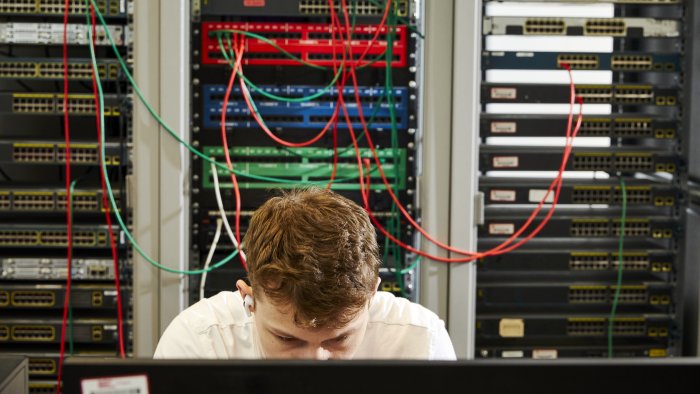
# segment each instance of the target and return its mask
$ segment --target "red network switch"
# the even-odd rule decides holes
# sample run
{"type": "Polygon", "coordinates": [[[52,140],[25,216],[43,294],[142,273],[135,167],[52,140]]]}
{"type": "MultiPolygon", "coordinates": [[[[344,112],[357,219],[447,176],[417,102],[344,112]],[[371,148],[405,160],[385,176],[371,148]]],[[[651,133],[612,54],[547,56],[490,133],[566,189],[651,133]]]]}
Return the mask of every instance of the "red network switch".
{"type": "MultiPolygon", "coordinates": [[[[327,24],[249,22],[204,22],[202,26],[202,64],[225,64],[226,60],[221,52],[217,33],[232,30],[244,31],[264,37],[286,51],[303,60],[322,66],[331,66],[340,62],[344,44],[340,36],[340,32],[345,33],[347,28],[336,29],[334,44],[331,26],[327,24]],[[334,52],[338,60],[333,60],[334,52]]],[[[387,25],[381,28],[376,41],[372,44],[372,39],[377,31],[377,25],[358,25],[353,29],[351,52],[355,60],[368,51],[358,66],[374,60],[370,67],[386,67],[383,54],[387,44],[386,40],[388,29],[387,25]]],[[[277,65],[300,66],[303,64],[291,58],[272,45],[258,38],[246,36],[243,65],[277,65]]],[[[407,30],[405,26],[397,26],[392,47],[393,51],[391,67],[407,67],[407,30]]],[[[224,45],[227,45],[227,40],[223,39],[224,45]]]]}

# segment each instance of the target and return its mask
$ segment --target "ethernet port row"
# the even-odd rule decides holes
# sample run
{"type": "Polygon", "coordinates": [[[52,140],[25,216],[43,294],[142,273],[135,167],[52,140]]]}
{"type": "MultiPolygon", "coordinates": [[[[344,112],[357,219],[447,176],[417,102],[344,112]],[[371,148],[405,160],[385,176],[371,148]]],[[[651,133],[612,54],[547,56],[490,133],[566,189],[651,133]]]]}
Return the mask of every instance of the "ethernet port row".
{"type": "Polygon", "coordinates": [[[600,237],[609,236],[609,231],[608,222],[606,219],[576,220],[576,219],[571,222],[570,229],[570,233],[572,236],[587,237],[600,237]]]}
{"type": "Polygon", "coordinates": [[[602,187],[574,187],[572,195],[572,202],[576,204],[606,204],[610,202],[611,192],[611,187],[600,186],[602,187]]]}
{"type": "Polygon", "coordinates": [[[37,72],[35,64],[30,62],[14,62],[2,61],[0,64],[0,78],[24,78],[35,77],[37,74],[37,72]]]}
{"type": "Polygon", "coordinates": [[[56,301],[54,292],[49,291],[31,290],[19,290],[17,291],[13,291],[11,295],[11,302],[13,307],[35,307],[39,308],[44,307],[53,307],[56,301]]]}
{"type": "Polygon", "coordinates": [[[53,97],[33,97],[17,96],[13,96],[12,111],[15,113],[56,113],[56,104],[53,97]]]}
{"type": "Polygon", "coordinates": [[[11,327],[11,336],[14,341],[18,341],[25,342],[29,341],[44,342],[49,342],[55,340],[55,330],[53,326],[37,325],[20,325],[11,327]]]}
{"type": "Polygon", "coordinates": [[[572,69],[579,69],[594,70],[599,68],[599,58],[597,55],[587,54],[561,54],[557,56],[557,67],[562,69],[565,63],[572,69]]]}
{"type": "Polygon", "coordinates": [[[30,357],[28,362],[29,366],[29,375],[51,375],[56,373],[57,368],[56,363],[53,359],[45,358],[36,358],[30,357]]]}
{"type": "Polygon", "coordinates": [[[643,118],[641,119],[616,119],[613,125],[613,130],[616,135],[632,137],[638,137],[651,136],[652,130],[652,124],[651,119],[643,118]]]}
{"type": "Polygon", "coordinates": [[[625,36],[627,30],[625,20],[617,19],[589,19],[584,26],[584,35],[592,35],[621,36],[625,36]]]}
{"type": "MultiPolygon", "coordinates": [[[[99,158],[99,154],[97,146],[91,147],[75,147],[71,146],[70,151],[70,159],[71,163],[80,163],[89,164],[98,163],[99,158]]],[[[60,146],[57,152],[57,162],[62,163],[66,161],[65,148],[60,146]]]]}
{"type": "Polygon", "coordinates": [[[600,170],[604,171],[609,169],[611,165],[612,159],[611,154],[576,154],[575,152],[574,156],[572,166],[574,170],[600,170]]]}
{"type": "Polygon", "coordinates": [[[603,286],[593,286],[583,287],[573,286],[569,288],[568,295],[568,303],[586,303],[590,304],[601,303],[607,303],[608,300],[607,295],[607,287],[603,286]]]}
{"type": "Polygon", "coordinates": [[[605,319],[594,319],[586,320],[570,319],[567,323],[567,335],[572,336],[600,336],[604,335],[607,329],[605,319]]]}
{"type": "Polygon", "coordinates": [[[55,161],[55,151],[54,147],[50,145],[44,146],[31,146],[19,144],[15,144],[13,147],[13,161],[25,163],[49,163],[55,161]]]}
{"type": "MultiPolygon", "coordinates": [[[[71,114],[95,114],[95,104],[94,99],[90,98],[69,98],[68,103],[68,112],[71,114]]],[[[62,100],[57,103],[57,110],[62,113],[64,109],[63,102],[62,100]]]]}
{"type": "MultiPolygon", "coordinates": [[[[641,220],[628,220],[625,222],[624,235],[627,236],[648,236],[651,231],[651,226],[649,221],[643,219],[641,220]]],[[[619,219],[614,219],[612,227],[612,234],[615,236],[619,236],[621,231],[621,223],[619,219]]]]}
{"type": "Polygon", "coordinates": [[[616,319],[613,325],[613,335],[634,335],[636,336],[643,335],[646,333],[646,324],[644,320],[630,319],[616,319]]]}
{"type": "MultiPolygon", "coordinates": [[[[648,300],[648,290],[643,287],[633,288],[635,287],[625,287],[623,286],[620,290],[618,296],[618,302],[628,304],[646,304],[648,300]]],[[[616,291],[616,287],[611,285],[610,292],[610,301],[614,300],[614,298],[616,291]]]]}
{"type": "MultiPolygon", "coordinates": [[[[622,262],[623,266],[623,270],[633,270],[638,271],[645,270],[649,270],[650,266],[650,260],[648,254],[627,254],[623,253],[622,262]]],[[[613,253],[611,256],[611,267],[613,270],[617,270],[619,266],[619,258],[617,253],[613,253]]]]}
{"type": "Polygon", "coordinates": [[[645,55],[618,55],[616,56],[612,56],[611,63],[611,68],[614,70],[651,70],[652,66],[652,57],[645,55]]]}
{"type": "Polygon", "coordinates": [[[613,91],[611,87],[601,87],[597,88],[580,88],[576,89],[576,95],[581,98],[587,103],[609,103],[613,96],[613,91]]]}
{"type": "Polygon", "coordinates": [[[579,131],[579,135],[584,136],[606,136],[610,135],[611,121],[606,119],[591,119],[587,120],[583,120],[580,127],[579,131]]]}
{"type": "Polygon", "coordinates": [[[629,104],[651,103],[654,99],[654,93],[651,88],[635,87],[618,87],[615,92],[614,97],[616,101],[629,104]]]}
{"type": "Polygon", "coordinates": [[[18,192],[14,193],[13,204],[13,209],[18,210],[41,210],[39,211],[53,210],[55,206],[52,193],[22,193],[18,192]]]}
{"type": "Polygon", "coordinates": [[[601,254],[571,254],[569,261],[569,270],[584,270],[588,271],[590,270],[595,271],[606,270],[609,268],[609,264],[608,255],[605,253],[601,254]]]}
{"type": "Polygon", "coordinates": [[[553,34],[560,35],[565,34],[566,30],[566,26],[563,20],[551,19],[540,18],[536,19],[526,19],[523,30],[524,34],[553,34]]]}
{"type": "Polygon", "coordinates": [[[648,171],[654,168],[653,158],[651,155],[621,154],[616,154],[615,157],[615,166],[617,170],[622,171],[648,171]]]}
{"type": "Polygon", "coordinates": [[[35,231],[26,231],[0,230],[0,246],[27,246],[36,245],[38,242],[38,233],[35,231]]]}
{"type": "MultiPolygon", "coordinates": [[[[78,211],[97,211],[99,207],[98,197],[96,193],[84,193],[79,194],[72,194],[72,208],[78,211]]],[[[65,193],[57,195],[57,203],[59,207],[64,211],[66,207],[66,197],[65,193]]]]}
{"type": "MultiPolygon", "coordinates": [[[[647,187],[626,187],[626,199],[628,204],[647,204],[651,203],[651,188],[647,187]]],[[[622,204],[622,192],[620,187],[615,187],[615,192],[613,198],[613,202],[616,204],[622,204]]]]}
{"type": "MultiPolygon", "coordinates": [[[[299,12],[308,15],[329,15],[329,7],[328,2],[321,0],[302,0],[299,4],[299,12]]],[[[353,3],[352,8],[352,13],[356,15],[370,16],[375,15],[381,15],[383,11],[381,8],[369,1],[358,1],[357,3],[353,3]]],[[[341,12],[339,3],[333,5],[337,12],[341,12]]]]}
{"type": "Polygon", "coordinates": [[[0,4],[0,12],[4,13],[15,14],[23,14],[30,13],[35,11],[35,0],[15,0],[7,4],[0,4]]]}

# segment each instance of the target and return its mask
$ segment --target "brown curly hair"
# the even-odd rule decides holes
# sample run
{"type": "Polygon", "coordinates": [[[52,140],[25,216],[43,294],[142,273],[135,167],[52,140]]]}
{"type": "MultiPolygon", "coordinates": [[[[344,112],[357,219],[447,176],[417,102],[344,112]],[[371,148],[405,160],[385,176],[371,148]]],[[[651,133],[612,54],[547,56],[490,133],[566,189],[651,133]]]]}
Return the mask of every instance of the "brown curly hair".
{"type": "Polygon", "coordinates": [[[242,243],[247,257],[249,280],[254,289],[262,289],[265,297],[277,306],[291,306],[295,309],[294,322],[301,327],[328,328],[339,328],[344,326],[366,307],[376,288],[380,263],[375,230],[365,210],[352,201],[330,190],[317,187],[311,187],[283,192],[278,196],[270,198],[254,212],[242,243]]]}

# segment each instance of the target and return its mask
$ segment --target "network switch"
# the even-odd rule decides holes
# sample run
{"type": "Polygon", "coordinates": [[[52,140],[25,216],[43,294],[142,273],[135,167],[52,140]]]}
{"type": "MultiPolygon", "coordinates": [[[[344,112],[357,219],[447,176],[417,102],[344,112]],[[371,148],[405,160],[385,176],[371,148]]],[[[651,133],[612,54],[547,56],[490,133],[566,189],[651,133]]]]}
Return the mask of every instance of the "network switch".
{"type": "MultiPolygon", "coordinates": [[[[608,334],[609,313],[594,315],[574,315],[511,314],[509,318],[499,317],[491,315],[477,315],[477,337],[485,339],[508,338],[512,344],[525,343],[529,340],[540,340],[573,339],[578,338],[585,339],[596,338],[605,339],[608,334]]],[[[652,342],[660,344],[666,344],[673,330],[672,316],[661,314],[646,314],[642,315],[626,314],[620,314],[615,317],[612,332],[614,338],[635,338],[644,340],[637,343],[647,343],[652,342]]],[[[568,341],[570,345],[577,341],[568,341]]],[[[565,340],[560,344],[567,344],[565,340]]],[[[557,346],[552,342],[551,346],[557,346]]]]}
{"type": "MultiPolygon", "coordinates": [[[[526,272],[532,276],[536,275],[549,278],[567,278],[571,280],[591,280],[610,281],[616,278],[619,267],[620,258],[617,249],[613,246],[606,248],[593,248],[588,245],[572,245],[568,241],[566,246],[554,248],[555,244],[547,242],[548,249],[543,244],[535,245],[531,249],[521,248],[506,254],[484,258],[479,264],[480,281],[487,283],[499,281],[503,277],[516,279],[526,272]]],[[[670,282],[673,278],[675,256],[671,252],[659,249],[653,250],[644,250],[632,249],[623,251],[622,258],[622,268],[624,277],[628,280],[670,282]]],[[[483,247],[490,248],[490,244],[483,247]]]]}
{"type": "MultiPolygon", "coordinates": [[[[63,309],[65,299],[65,286],[54,284],[5,284],[2,291],[9,294],[9,302],[0,306],[8,315],[11,311],[20,310],[42,310],[63,309]]],[[[117,305],[117,293],[113,285],[96,284],[92,285],[82,284],[74,284],[71,288],[70,304],[72,308],[78,310],[115,309],[117,305]]],[[[123,296],[128,298],[129,292],[123,290],[123,296]]]]}
{"type": "MultiPolygon", "coordinates": [[[[643,84],[592,85],[576,84],[576,96],[582,99],[584,103],[597,103],[630,106],[641,106],[639,105],[666,107],[674,107],[678,105],[678,92],[676,88],[666,88],[643,84]]],[[[493,83],[484,83],[481,87],[481,99],[483,103],[570,103],[570,87],[565,85],[517,84],[493,83]]]]}
{"type": "MultiPolygon", "coordinates": [[[[254,91],[250,91],[259,115],[267,126],[286,128],[323,128],[336,112],[337,90],[333,88],[319,98],[309,102],[294,102],[282,104],[278,101],[272,100],[254,91]]],[[[362,113],[369,128],[391,130],[392,126],[392,112],[384,97],[384,88],[362,87],[358,93],[362,101],[362,113]]],[[[203,88],[203,125],[208,128],[220,128],[221,120],[221,110],[226,89],[224,85],[208,85],[203,88]]],[[[253,128],[260,127],[253,117],[241,95],[241,91],[238,87],[233,90],[227,109],[227,126],[253,128]]],[[[409,122],[408,106],[409,102],[408,88],[393,88],[392,100],[395,126],[400,129],[407,129],[409,122]]],[[[260,86],[265,92],[284,97],[303,97],[321,92],[324,87],[312,86],[260,86]]],[[[362,126],[357,105],[351,104],[347,108],[353,127],[361,130],[362,126]]],[[[346,103],[355,103],[354,88],[346,87],[342,92],[346,103]]],[[[338,128],[347,128],[343,112],[338,110],[338,128]]]]}
{"type": "MultiPolygon", "coordinates": [[[[56,80],[62,80],[64,72],[63,59],[29,58],[0,59],[0,78],[17,79],[56,80]]],[[[70,59],[68,66],[68,76],[69,80],[92,80],[92,65],[90,60],[86,59],[70,59]]],[[[98,71],[102,80],[115,80],[119,76],[120,70],[120,66],[118,62],[113,60],[98,60],[98,71]]]]}
{"type": "MultiPolygon", "coordinates": [[[[67,276],[67,264],[65,258],[46,258],[24,257],[4,257],[0,259],[0,279],[7,280],[64,280],[67,276]]],[[[79,280],[101,281],[114,279],[114,274],[113,261],[109,259],[93,258],[73,258],[71,264],[72,278],[79,280]]]]}
{"type": "MultiPolygon", "coordinates": [[[[16,247],[20,248],[31,247],[40,247],[45,248],[58,247],[63,248],[67,246],[67,231],[65,225],[56,225],[2,224],[0,227],[0,246],[7,247],[16,247]]],[[[101,248],[108,247],[108,236],[106,226],[74,225],[73,230],[72,242],[75,248],[101,248]]]]}
{"type": "MultiPolygon", "coordinates": [[[[478,358],[526,359],[547,359],[570,358],[607,358],[609,350],[607,346],[603,345],[592,346],[588,345],[573,345],[567,346],[546,344],[542,344],[538,346],[529,345],[523,346],[509,346],[505,345],[485,347],[479,346],[475,353],[478,358]]],[[[647,345],[629,345],[621,346],[616,344],[612,349],[614,357],[619,358],[630,358],[634,357],[649,358],[667,357],[675,355],[676,350],[674,348],[658,347],[647,345]]]]}
{"type": "MultiPolygon", "coordinates": [[[[0,0],[0,14],[15,15],[46,16],[60,16],[64,14],[65,10],[65,3],[61,0],[0,0]]],[[[96,0],[95,3],[100,13],[106,17],[126,17],[125,1],[117,0],[96,0]]],[[[68,11],[69,15],[73,15],[84,16],[88,8],[84,0],[70,0],[68,11]]]]}
{"type": "Polygon", "coordinates": [[[572,35],[624,37],[628,36],[655,37],[678,37],[680,33],[680,23],[675,20],[663,20],[651,18],[539,18],[513,17],[495,17],[485,16],[483,20],[483,35],[523,34],[528,35],[572,35]]]}
{"type": "MultiPolygon", "coordinates": [[[[619,237],[622,226],[617,210],[607,210],[603,209],[581,213],[560,209],[538,233],[538,237],[550,237],[575,238],[579,237],[594,238],[619,237]]],[[[650,240],[669,240],[682,234],[681,230],[673,217],[664,216],[638,217],[626,217],[624,225],[624,237],[632,239],[636,238],[650,240]]],[[[530,210],[514,210],[503,211],[500,207],[493,210],[487,210],[484,225],[479,227],[479,237],[507,237],[514,234],[516,230],[522,227],[528,217],[530,210]]]]}
{"type": "MultiPolygon", "coordinates": [[[[203,22],[202,27],[202,64],[227,64],[220,47],[218,37],[229,37],[237,31],[249,32],[267,38],[278,47],[306,62],[311,62],[320,66],[331,66],[340,64],[342,60],[341,54],[344,49],[344,45],[338,34],[345,34],[346,27],[336,28],[325,24],[270,22],[203,22]],[[334,42],[331,32],[339,30],[334,42]]],[[[345,61],[357,66],[386,67],[386,62],[383,55],[387,47],[388,26],[383,27],[377,32],[378,27],[374,25],[356,25],[352,31],[353,43],[351,50],[351,59],[345,61]],[[357,64],[359,57],[366,53],[362,63],[357,64]],[[374,43],[371,42],[375,34],[379,37],[374,43]]],[[[243,60],[243,65],[270,65],[299,66],[303,64],[298,61],[290,58],[271,45],[262,40],[246,37],[245,41],[246,55],[243,60]]],[[[407,53],[407,27],[399,25],[394,32],[393,49],[391,67],[404,67],[408,66],[407,53]]]]}
{"type": "MultiPolygon", "coordinates": [[[[0,141],[0,162],[6,162],[20,164],[61,164],[66,162],[66,154],[65,143],[44,141],[8,142],[0,141]]],[[[101,153],[97,143],[83,143],[75,141],[70,144],[70,159],[71,165],[93,165],[100,164],[99,158],[101,153]]],[[[120,158],[121,144],[109,142],[105,144],[104,148],[105,154],[105,161],[107,165],[121,165],[122,162],[120,158]]]]}
{"type": "Polygon", "coordinates": [[[680,54],[636,53],[621,52],[605,53],[569,53],[547,52],[531,52],[526,56],[521,52],[484,52],[482,56],[482,68],[487,69],[547,69],[551,70],[562,69],[567,65],[573,70],[607,70],[625,72],[679,72],[682,66],[680,54]]]}
{"type": "MultiPolygon", "coordinates": [[[[250,176],[240,176],[238,180],[239,187],[243,189],[254,189],[276,187],[283,188],[296,187],[298,182],[307,182],[314,181],[324,185],[330,180],[334,170],[333,159],[333,149],[315,148],[236,147],[231,150],[234,169],[250,176]],[[291,181],[287,182],[268,179],[269,177],[291,181]],[[256,177],[266,177],[261,179],[256,177]]],[[[382,163],[382,169],[390,182],[398,181],[398,190],[405,189],[407,181],[406,171],[407,159],[407,152],[405,148],[397,149],[384,148],[376,151],[382,163]]],[[[360,189],[359,174],[355,151],[351,149],[340,153],[335,172],[335,180],[331,188],[338,190],[355,190],[360,189]]],[[[372,180],[369,187],[375,190],[385,189],[380,174],[370,151],[364,147],[360,152],[362,159],[370,159],[370,168],[362,168],[365,176],[369,175],[372,180]]],[[[216,171],[222,188],[232,188],[229,172],[218,167],[216,171]]],[[[214,186],[210,165],[203,167],[203,187],[211,190],[214,186]]],[[[207,156],[216,158],[221,162],[224,155],[222,147],[204,147],[203,151],[207,156]]]]}
{"type": "MultiPolygon", "coordinates": [[[[629,148],[574,148],[568,160],[565,170],[570,171],[640,172],[649,173],[661,172],[675,174],[679,171],[680,161],[678,156],[673,152],[666,150],[645,149],[641,150],[635,147],[629,148]]],[[[552,147],[538,147],[534,149],[529,147],[507,146],[486,146],[480,148],[480,167],[482,171],[554,171],[559,168],[562,158],[562,148],[552,147]]]]}
{"type": "MultiPolygon", "coordinates": [[[[11,346],[31,343],[54,344],[59,343],[61,339],[61,320],[41,318],[33,319],[18,319],[4,318],[0,325],[0,342],[6,350],[12,350],[11,346]],[[2,332],[9,333],[3,337],[2,332]]],[[[72,326],[72,339],[74,343],[89,344],[116,344],[118,333],[116,319],[73,319],[72,326]]]]}
{"type": "MultiPolygon", "coordinates": [[[[617,115],[602,116],[597,115],[584,116],[577,136],[584,137],[602,137],[669,140],[679,138],[678,121],[674,119],[651,116],[617,115]]],[[[564,137],[567,129],[568,117],[561,115],[516,115],[482,114],[480,124],[480,134],[481,138],[496,137],[564,137]]],[[[575,121],[572,121],[571,130],[575,125],[575,121]]]]}
{"type": "MultiPolygon", "coordinates": [[[[47,45],[57,45],[63,43],[63,34],[64,28],[63,24],[57,23],[31,23],[10,22],[6,23],[0,23],[0,44],[24,44],[47,45]]],[[[86,45],[90,43],[87,24],[68,24],[66,39],[69,45],[86,45]]],[[[125,44],[124,37],[124,27],[120,25],[107,25],[109,32],[116,45],[120,46],[125,44]]],[[[109,39],[103,26],[96,26],[95,45],[110,45],[109,39]]]]}
{"type": "MultiPolygon", "coordinates": [[[[208,0],[201,5],[201,15],[211,16],[216,15],[228,15],[235,14],[241,16],[291,17],[330,17],[330,6],[326,0],[268,0],[257,7],[249,7],[242,4],[231,4],[223,0],[208,0]]],[[[370,18],[378,22],[384,13],[386,1],[359,0],[346,5],[349,16],[365,21],[370,18]]],[[[409,0],[399,0],[391,2],[391,11],[402,17],[409,16],[409,0]]],[[[333,6],[337,15],[342,15],[341,2],[335,2],[333,6]]]]}
{"type": "MultiPolygon", "coordinates": [[[[481,177],[479,183],[479,190],[484,193],[486,203],[490,205],[529,204],[538,204],[543,198],[551,183],[551,179],[534,179],[481,177]]],[[[619,181],[615,179],[598,179],[594,180],[578,179],[573,179],[564,183],[561,188],[558,204],[593,204],[622,205],[622,190],[619,181]]],[[[682,191],[670,183],[657,182],[628,178],[625,182],[626,202],[629,207],[654,207],[659,209],[676,207],[681,201],[682,191]]],[[[549,199],[553,198],[553,193],[551,193],[549,199]]]]}
{"type": "MultiPolygon", "coordinates": [[[[49,93],[0,93],[0,113],[43,115],[63,115],[64,100],[63,94],[49,93]]],[[[90,94],[68,94],[68,113],[75,116],[94,116],[96,113],[95,97],[90,94]]],[[[104,112],[105,116],[119,116],[121,113],[120,105],[122,100],[117,95],[106,94],[104,104],[104,112]]]]}

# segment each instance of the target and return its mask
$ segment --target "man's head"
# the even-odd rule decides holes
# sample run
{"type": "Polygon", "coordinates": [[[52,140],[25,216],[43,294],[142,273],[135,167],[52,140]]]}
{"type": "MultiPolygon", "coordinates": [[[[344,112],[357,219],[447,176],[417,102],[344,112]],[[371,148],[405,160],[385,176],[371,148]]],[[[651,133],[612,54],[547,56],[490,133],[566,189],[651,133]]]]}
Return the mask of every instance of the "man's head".
{"type": "Polygon", "coordinates": [[[264,352],[267,358],[351,358],[364,336],[368,318],[368,305],[378,286],[379,259],[375,231],[366,212],[352,201],[326,189],[309,188],[287,192],[264,203],[253,215],[243,241],[243,248],[247,256],[249,287],[242,280],[236,284],[242,295],[251,295],[255,301],[255,318],[264,352]]]}

